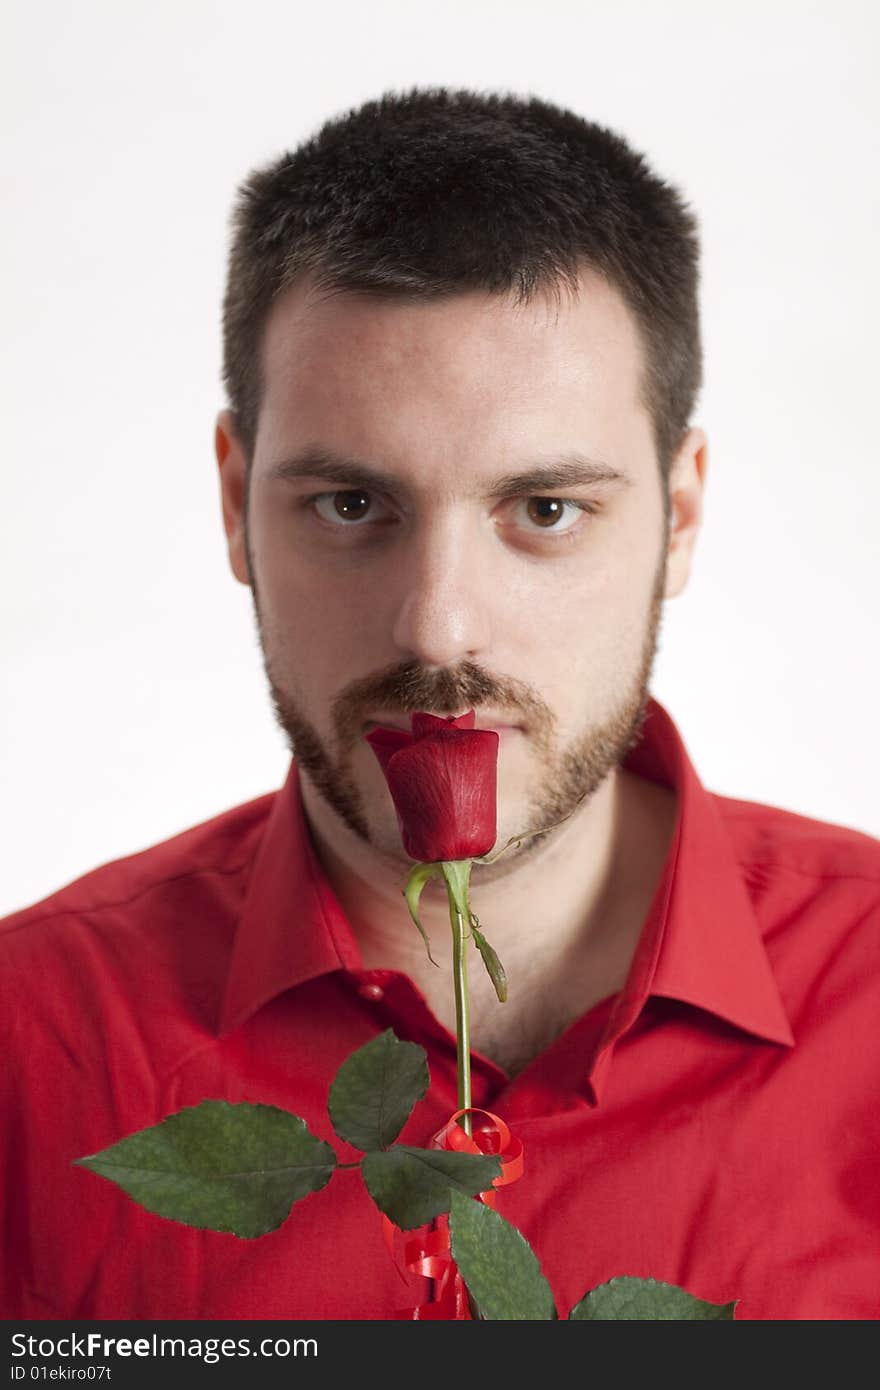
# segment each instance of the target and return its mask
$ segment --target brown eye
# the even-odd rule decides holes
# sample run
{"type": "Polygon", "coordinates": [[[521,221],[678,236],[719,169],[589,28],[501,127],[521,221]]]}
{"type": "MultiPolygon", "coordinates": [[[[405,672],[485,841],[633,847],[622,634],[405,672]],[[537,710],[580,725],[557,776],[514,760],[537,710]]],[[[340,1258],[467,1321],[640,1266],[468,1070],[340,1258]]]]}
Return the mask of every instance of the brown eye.
{"type": "Polygon", "coordinates": [[[591,501],[556,497],[535,496],[522,498],[517,505],[527,513],[525,529],[534,535],[539,529],[549,537],[575,537],[580,534],[585,513],[592,515],[598,511],[598,504],[591,501]]]}
{"type": "Polygon", "coordinates": [[[346,520],[360,520],[369,508],[368,494],[361,491],[346,491],[333,494],[333,503],[334,509],[339,516],[346,520]]]}
{"type": "Polygon", "coordinates": [[[371,495],[366,491],[359,489],[348,489],[320,494],[309,500],[324,521],[338,526],[340,522],[354,524],[368,519],[372,503],[371,495]]]}
{"type": "Polygon", "coordinates": [[[553,528],[558,520],[563,515],[565,503],[562,499],[545,497],[528,498],[527,511],[530,519],[545,529],[553,528]]]}

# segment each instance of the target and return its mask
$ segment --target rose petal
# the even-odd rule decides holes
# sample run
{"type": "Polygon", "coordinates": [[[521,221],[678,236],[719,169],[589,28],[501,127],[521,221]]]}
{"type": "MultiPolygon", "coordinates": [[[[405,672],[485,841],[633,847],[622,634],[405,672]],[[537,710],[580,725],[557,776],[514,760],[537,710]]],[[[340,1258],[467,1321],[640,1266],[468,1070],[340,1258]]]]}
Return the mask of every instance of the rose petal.
{"type": "Polygon", "coordinates": [[[387,766],[390,759],[399,749],[409,746],[413,741],[413,736],[405,731],[390,729],[383,726],[378,726],[365,735],[365,740],[369,743],[381,766],[383,771],[387,773],[387,766]]]}
{"type": "Polygon", "coordinates": [[[475,711],[471,709],[458,717],[439,717],[426,712],[414,712],[411,717],[411,725],[413,736],[419,738],[438,729],[456,728],[465,729],[473,729],[475,721],[475,711]]]}

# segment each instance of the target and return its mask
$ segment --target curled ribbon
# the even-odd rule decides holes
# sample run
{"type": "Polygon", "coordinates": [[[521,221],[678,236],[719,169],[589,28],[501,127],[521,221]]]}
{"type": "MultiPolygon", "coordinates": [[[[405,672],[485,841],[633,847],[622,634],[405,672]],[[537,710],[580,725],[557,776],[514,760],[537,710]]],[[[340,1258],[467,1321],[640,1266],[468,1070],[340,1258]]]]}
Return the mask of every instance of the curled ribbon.
{"type": "MultiPolygon", "coordinates": [[[[396,1311],[396,1320],[465,1320],[471,1317],[465,1284],[452,1258],[447,1214],[437,1217],[437,1227],[426,1234],[404,1241],[403,1264],[408,1272],[438,1281],[434,1301],[396,1311]]],[[[449,1121],[432,1137],[429,1147],[459,1152],[499,1156],[502,1172],[492,1180],[492,1187],[476,1195],[488,1207],[496,1207],[496,1189],[516,1181],[523,1173],[523,1146],[502,1119],[491,1112],[474,1107],[456,1110],[449,1121]],[[457,1121],[465,1113],[485,1117],[469,1136],[457,1121]]],[[[384,1238],[391,1257],[395,1259],[394,1240],[399,1229],[383,1212],[382,1219],[384,1238]]]]}

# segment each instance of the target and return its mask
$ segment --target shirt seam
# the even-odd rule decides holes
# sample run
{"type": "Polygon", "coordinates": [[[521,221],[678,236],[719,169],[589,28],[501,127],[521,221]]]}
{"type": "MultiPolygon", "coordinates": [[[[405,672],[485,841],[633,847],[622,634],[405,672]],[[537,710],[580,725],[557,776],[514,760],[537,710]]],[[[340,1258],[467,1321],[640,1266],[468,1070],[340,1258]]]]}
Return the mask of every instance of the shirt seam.
{"type": "MultiPolygon", "coordinates": [[[[223,1043],[225,1039],[220,1037],[212,1036],[195,1046],[181,1058],[177,1059],[165,1073],[157,1077],[157,1084],[166,1089],[170,1087],[181,1070],[193,1060],[198,1057],[223,1043]]],[[[236,1033],[242,1024],[232,1031],[236,1033]]]]}
{"type": "MultiPolygon", "coordinates": [[[[227,875],[241,872],[253,860],[254,850],[248,858],[229,868],[206,867],[193,870],[154,882],[127,898],[114,900],[109,903],[64,907],[20,923],[13,927],[5,927],[0,935],[11,935],[28,926],[42,925],[59,917],[78,913],[87,914],[128,906],[155,889],[173,884],[203,874],[227,875]]],[[[745,872],[754,869],[780,869],[821,882],[838,882],[842,880],[852,880],[880,886],[880,877],[844,871],[839,873],[818,873],[779,861],[738,860],[739,866],[745,872]]],[[[338,950],[334,931],[329,921],[323,901],[319,894],[319,904],[323,920],[338,950]]]]}
{"type": "Polygon", "coordinates": [[[746,874],[750,869],[783,870],[819,882],[858,881],[880,886],[880,875],[876,876],[845,871],[837,873],[821,873],[802,868],[779,861],[738,860],[739,866],[746,874]]]}
{"type": "Polygon", "coordinates": [[[86,915],[128,906],[157,888],[165,887],[204,874],[228,875],[239,873],[253,861],[253,850],[250,856],[237,865],[226,868],[208,867],[195,869],[167,878],[155,881],[127,898],[99,904],[65,907],[19,923],[15,926],[4,927],[0,936],[12,935],[19,930],[48,923],[58,917],[81,914],[86,915]]]}

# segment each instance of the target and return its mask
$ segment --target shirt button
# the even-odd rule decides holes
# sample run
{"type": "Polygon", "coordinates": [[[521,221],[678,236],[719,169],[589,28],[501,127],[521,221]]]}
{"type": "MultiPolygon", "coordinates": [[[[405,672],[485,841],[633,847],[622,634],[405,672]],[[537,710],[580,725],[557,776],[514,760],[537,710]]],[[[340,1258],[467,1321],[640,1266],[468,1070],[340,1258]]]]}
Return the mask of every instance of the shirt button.
{"type": "Polygon", "coordinates": [[[366,983],[359,986],[358,993],[364,998],[373,1001],[378,1001],[382,999],[384,995],[384,989],[380,985],[373,983],[366,983]]]}

